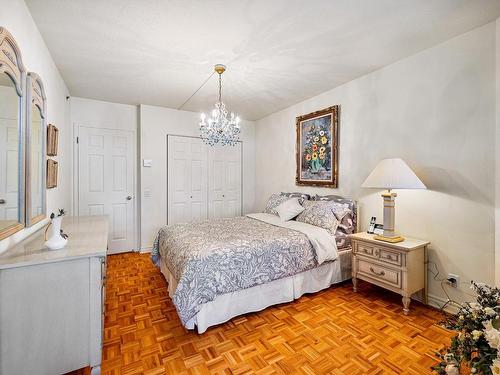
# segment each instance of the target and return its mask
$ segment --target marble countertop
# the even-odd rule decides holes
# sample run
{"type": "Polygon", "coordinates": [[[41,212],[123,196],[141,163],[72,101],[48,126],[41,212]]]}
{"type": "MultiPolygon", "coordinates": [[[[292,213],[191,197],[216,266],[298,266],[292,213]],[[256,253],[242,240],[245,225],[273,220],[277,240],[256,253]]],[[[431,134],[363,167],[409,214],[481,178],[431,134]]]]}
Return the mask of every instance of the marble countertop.
{"type": "Polygon", "coordinates": [[[72,217],[63,217],[62,225],[62,229],[69,236],[67,245],[63,249],[55,250],[49,250],[44,245],[45,240],[44,237],[45,227],[44,227],[18,244],[6,251],[0,254],[0,270],[3,269],[68,260],[78,258],[100,256],[105,256],[107,251],[108,231],[108,220],[106,216],[88,216],[72,217]]]}
{"type": "Polygon", "coordinates": [[[353,234],[349,235],[350,238],[354,240],[359,240],[366,241],[371,243],[394,248],[405,251],[410,251],[414,249],[429,245],[431,243],[428,241],[411,238],[404,236],[404,241],[395,243],[391,243],[383,241],[377,240],[374,237],[376,236],[374,234],[370,234],[366,232],[360,232],[353,234]]]}

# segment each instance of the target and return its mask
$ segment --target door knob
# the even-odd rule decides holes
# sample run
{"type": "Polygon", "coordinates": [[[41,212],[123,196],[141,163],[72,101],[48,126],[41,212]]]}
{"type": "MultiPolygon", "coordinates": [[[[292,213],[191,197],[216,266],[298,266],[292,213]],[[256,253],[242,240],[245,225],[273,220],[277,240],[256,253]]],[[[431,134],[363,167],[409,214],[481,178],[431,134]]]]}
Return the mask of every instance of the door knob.
{"type": "Polygon", "coordinates": [[[6,200],[4,199],[0,199],[0,204],[5,204],[6,202],[6,200]]]}
{"type": "Polygon", "coordinates": [[[125,198],[128,200],[132,200],[132,195],[131,197],[130,195],[125,198]]]}

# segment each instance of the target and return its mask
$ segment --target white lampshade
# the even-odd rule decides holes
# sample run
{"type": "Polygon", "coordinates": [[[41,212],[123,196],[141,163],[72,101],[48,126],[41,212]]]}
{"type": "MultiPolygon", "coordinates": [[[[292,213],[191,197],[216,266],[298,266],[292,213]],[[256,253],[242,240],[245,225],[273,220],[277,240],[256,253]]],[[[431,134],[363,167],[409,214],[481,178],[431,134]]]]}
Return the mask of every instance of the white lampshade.
{"type": "Polygon", "coordinates": [[[405,162],[399,158],[395,158],[391,159],[382,159],[366,179],[362,185],[362,187],[367,188],[395,189],[426,189],[426,187],[405,162]]]}

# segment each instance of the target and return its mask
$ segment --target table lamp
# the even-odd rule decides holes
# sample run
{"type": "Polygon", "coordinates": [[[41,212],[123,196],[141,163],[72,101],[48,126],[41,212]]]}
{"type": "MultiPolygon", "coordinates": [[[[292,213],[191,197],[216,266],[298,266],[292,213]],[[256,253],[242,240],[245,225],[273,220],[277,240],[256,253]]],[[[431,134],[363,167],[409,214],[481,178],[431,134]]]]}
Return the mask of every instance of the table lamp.
{"type": "Polygon", "coordinates": [[[394,243],[403,241],[405,239],[395,232],[395,197],[398,195],[390,190],[395,189],[426,189],[426,187],[405,162],[401,158],[382,159],[366,179],[362,185],[363,188],[372,188],[387,189],[388,191],[381,194],[384,200],[383,221],[383,235],[376,235],[373,239],[394,243]]]}

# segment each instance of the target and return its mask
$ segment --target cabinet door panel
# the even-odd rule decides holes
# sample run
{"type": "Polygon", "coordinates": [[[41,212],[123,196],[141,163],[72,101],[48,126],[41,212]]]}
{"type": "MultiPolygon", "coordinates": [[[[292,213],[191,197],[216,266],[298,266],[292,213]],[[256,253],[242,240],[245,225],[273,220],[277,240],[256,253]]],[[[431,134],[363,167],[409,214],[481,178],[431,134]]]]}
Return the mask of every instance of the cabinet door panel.
{"type": "Polygon", "coordinates": [[[168,224],[196,221],[207,219],[207,149],[200,138],[177,136],[168,136],[167,153],[168,177],[168,210],[167,214],[168,218],[168,224]]]}
{"type": "MultiPolygon", "coordinates": [[[[90,320],[90,311],[89,258],[0,270],[0,374],[60,374],[88,366],[90,344],[89,340],[90,320]]],[[[100,304],[98,304],[94,306],[100,311],[100,304]]]]}

